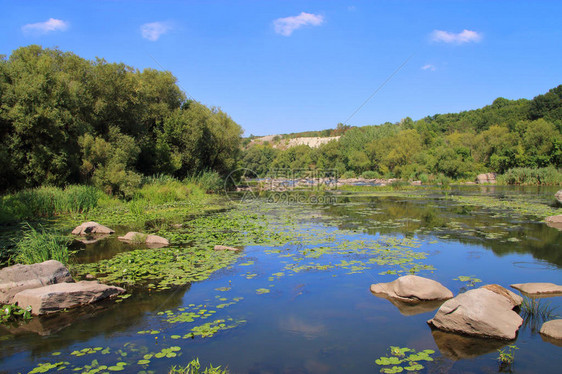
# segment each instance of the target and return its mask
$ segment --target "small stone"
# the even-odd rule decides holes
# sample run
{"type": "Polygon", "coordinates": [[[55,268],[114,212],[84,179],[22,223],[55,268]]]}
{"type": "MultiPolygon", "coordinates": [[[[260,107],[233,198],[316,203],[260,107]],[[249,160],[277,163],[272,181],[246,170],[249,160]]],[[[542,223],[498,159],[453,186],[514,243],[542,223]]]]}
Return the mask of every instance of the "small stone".
{"type": "Polygon", "coordinates": [[[561,339],[562,341],[562,319],[555,319],[557,320],[553,320],[545,322],[542,326],[540,330],[540,333],[555,339],[561,339]]]}

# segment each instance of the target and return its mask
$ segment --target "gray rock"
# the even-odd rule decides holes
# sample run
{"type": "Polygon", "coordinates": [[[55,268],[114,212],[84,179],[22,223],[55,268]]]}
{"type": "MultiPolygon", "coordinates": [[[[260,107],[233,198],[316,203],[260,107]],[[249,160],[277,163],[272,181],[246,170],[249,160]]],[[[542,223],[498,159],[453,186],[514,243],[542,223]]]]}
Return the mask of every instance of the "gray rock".
{"type": "Polygon", "coordinates": [[[83,281],[75,283],[64,283],[54,284],[38,288],[24,290],[14,296],[13,301],[23,308],[31,306],[33,315],[41,315],[79,306],[93,303],[125,292],[125,290],[119,287],[104,285],[94,281],[83,281]]]}
{"type": "Polygon", "coordinates": [[[512,284],[511,287],[529,296],[557,296],[562,295],[562,286],[551,283],[542,283],[538,282],[536,283],[532,283],[512,284]]]}
{"type": "Polygon", "coordinates": [[[5,304],[11,304],[14,296],[18,293],[27,289],[31,289],[41,287],[52,284],[67,282],[74,282],[68,270],[63,264],[58,261],[53,260],[49,260],[44,262],[30,265],[23,265],[19,264],[1,269],[0,272],[0,303],[5,304]]]}
{"type": "Polygon", "coordinates": [[[371,285],[371,292],[378,296],[380,295],[384,295],[388,297],[397,299],[404,302],[409,302],[416,303],[420,301],[439,300],[449,299],[453,297],[453,293],[448,289],[439,283],[433,280],[413,275],[406,275],[388,283],[380,283],[371,285]]]}
{"type": "Polygon", "coordinates": [[[215,245],[214,248],[215,251],[220,251],[224,250],[238,252],[236,251],[241,251],[241,249],[233,247],[226,246],[220,245],[215,245]]]}
{"type": "Polygon", "coordinates": [[[102,234],[113,234],[115,231],[107,227],[99,224],[95,222],[86,222],[76,227],[72,232],[73,235],[83,235],[83,236],[87,235],[102,234]]]}
{"type": "Polygon", "coordinates": [[[496,183],[496,173],[486,173],[484,174],[479,174],[476,179],[476,182],[479,184],[488,183],[492,184],[496,183]]]}
{"type": "Polygon", "coordinates": [[[515,339],[518,330],[524,321],[517,313],[513,311],[514,301],[510,297],[506,297],[507,291],[503,294],[481,287],[481,288],[470,290],[455,297],[445,302],[439,309],[434,318],[428,321],[428,323],[438,329],[453,332],[476,336],[511,340],[515,339]]]}

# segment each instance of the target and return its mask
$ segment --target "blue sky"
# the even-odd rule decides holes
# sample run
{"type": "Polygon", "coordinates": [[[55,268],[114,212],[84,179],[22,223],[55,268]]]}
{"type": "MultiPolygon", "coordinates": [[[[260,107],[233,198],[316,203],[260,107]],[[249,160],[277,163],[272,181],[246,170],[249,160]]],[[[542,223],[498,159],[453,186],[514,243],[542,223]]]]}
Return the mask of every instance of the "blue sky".
{"type": "Polygon", "coordinates": [[[261,135],[333,128],[339,122],[345,122],[366,99],[405,61],[411,57],[386,85],[349,120],[348,124],[360,126],[398,121],[407,116],[416,119],[429,115],[473,109],[489,104],[499,96],[513,99],[534,97],[562,83],[562,50],[561,1],[204,1],[139,1],[117,0],[93,1],[14,1],[0,0],[0,54],[8,55],[17,47],[35,44],[71,51],[85,58],[102,57],[111,62],[122,62],[140,69],[148,67],[170,70],[178,79],[178,83],[187,94],[207,105],[220,107],[245,129],[245,135],[261,135]]]}

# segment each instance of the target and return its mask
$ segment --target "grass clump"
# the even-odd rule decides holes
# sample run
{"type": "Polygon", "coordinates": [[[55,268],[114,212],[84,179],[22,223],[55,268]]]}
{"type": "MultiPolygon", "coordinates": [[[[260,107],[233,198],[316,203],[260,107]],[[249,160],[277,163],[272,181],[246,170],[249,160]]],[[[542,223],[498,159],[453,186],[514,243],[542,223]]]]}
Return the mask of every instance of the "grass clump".
{"type": "Polygon", "coordinates": [[[508,170],[505,174],[498,176],[497,180],[499,184],[516,185],[562,185],[562,172],[553,166],[542,168],[513,168],[508,170]]]}
{"type": "Polygon", "coordinates": [[[41,187],[33,189],[28,189],[4,196],[0,198],[0,223],[4,223],[11,222],[36,219],[42,217],[50,217],[67,213],[82,213],[90,211],[98,205],[98,201],[104,196],[103,192],[97,188],[92,186],[77,186],[69,186],[64,189],[56,187],[41,187]]]}
{"type": "Polygon", "coordinates": [[[190,362],[187,366],[183,367],[179,367],[175,366],[171,367],[169,374],[227,374],[229,373],[227,369],[223,369],[219,366],[214,368],[211,364],[208,368],[202,369],[198,357],[190,362]]]}
{"type": "Polygon", "coordinates": [[[522,318],[524,319],[523,326],[530,328],[532,333],[535,333],[539,331],[543,323],[553,319],[558,318],[558,316],[555,312],[557,308],[550,305],[550,303],[540,299],[523,296],[523,300],[520,309],[522,318]]]}
{"type": "Polygon", "coordinates": [[[49,260],[56,260],[64,264],[68,264],[69,256],[68,246],[69,242],[68,238],[51,231],[47,231],[40,225],[38,231],[27,223],[23,231],[23,238],[16,243],[16,260],[21,263],[28,264],[40,263],[49,260]]]}

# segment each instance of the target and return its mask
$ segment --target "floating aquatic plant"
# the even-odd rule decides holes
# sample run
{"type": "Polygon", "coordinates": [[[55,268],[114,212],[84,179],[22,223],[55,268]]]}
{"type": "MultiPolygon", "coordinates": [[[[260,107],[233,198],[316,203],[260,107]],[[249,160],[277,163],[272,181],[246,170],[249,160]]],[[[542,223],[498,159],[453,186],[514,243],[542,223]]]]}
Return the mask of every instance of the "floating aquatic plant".
{"type": "Polygon", "coordinates": [[[418,362],[423,361],[433,361],[431,355],[435,353],[435,351],[428,349],[418,352],[412,349],[406,347],[402,348],[397,346],[390,346],[390,356],[383,356],[375,361],[378,366],[383,366],[379,372],[387,374],[399,373],[405,370],[410,372],[422,370],[424,366],[418,362]]]}

